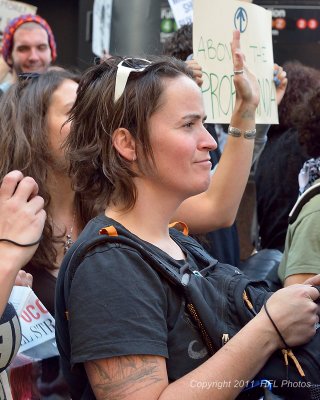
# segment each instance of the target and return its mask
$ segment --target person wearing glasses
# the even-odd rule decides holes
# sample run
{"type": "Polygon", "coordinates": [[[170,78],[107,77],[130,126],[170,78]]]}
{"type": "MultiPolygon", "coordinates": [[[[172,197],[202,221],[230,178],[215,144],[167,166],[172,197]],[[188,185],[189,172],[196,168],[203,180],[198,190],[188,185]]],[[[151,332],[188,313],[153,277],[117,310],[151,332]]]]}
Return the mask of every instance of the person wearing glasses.
{"type": "MultiPolygon", "coordinates": [[[[124,399],[128,400],[181,399],[234,399],[242,389],[233,383],[237,380],[250,380],[282,344],[276,330],[263,310],[220,350],[210,357],[199,332],[185,313],[183,299],[170,284],[164,281],[138,252],[119,244],[104,251],[103,247],[93,248],[78,266],[71,283],[70,295],[65,298],[65,267],[58,274],[56,297],[56,340],[63,360],[65,377],[69,383],[72,397],[76,399],[124,399]],[[204,391],[197,382],[221,382],[232,382],[222,390],[214,383],[204,391]],[[72,350],[70,356],[63,350],[70,345],[72,350]],[[60,306],[68,303],[68,313],[60,306]]],[[[70,171],[76,191],[106,204],[105,213],[89,222],[73,247],[77,258],[77,244],[96,236],[100,229],[112,225],[138,237],[152,246],[158,255],[175,265],[190,263],[196,268],[202,268],[170,237],[168,225],[179,206],[190,197],[206,191],[210,183],[210,150],[216,149],[216,143],[204,126],[206,117],[201,93],[185,63],[175,59],[162,57],[146,60],[114,57],[94,67],[84,74],[80,82],[77,98],[70,116],[71,130],[66,143],[67,154],[70,159],[70,171]]],[[[307,285],[302,285],[280,290],[268,299],[269,312],[280,330],[291,345],[304,343],[314,336],[318,307],[311,299],[316,300],[320,296],[317,289],[307,285]]],[[[235,31],[232,43],[232,52],[234,64],[234,83],[237,91],[235,110],[231,119],[231,139],[235,144],[243,140],[253,142],[255,127],[255,113],[259,100],[257,80],[246,68],[240,46],[240,33],[235,31]]]]}

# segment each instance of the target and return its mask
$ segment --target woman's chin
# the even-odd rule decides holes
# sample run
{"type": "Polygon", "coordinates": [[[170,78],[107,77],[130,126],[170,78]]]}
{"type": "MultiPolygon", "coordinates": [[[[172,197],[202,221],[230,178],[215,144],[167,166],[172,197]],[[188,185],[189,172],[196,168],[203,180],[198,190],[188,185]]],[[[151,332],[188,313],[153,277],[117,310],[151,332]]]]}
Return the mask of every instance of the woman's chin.
{"type": "Polygon", "coordinates": [[[207,191],[209,187],[210,183],[210,177],[209,179],[202,182],[203,183],[197,182],[197,184],[193,188],[190,195],[187,197],[191,197],[202,193],[207,191]]]}

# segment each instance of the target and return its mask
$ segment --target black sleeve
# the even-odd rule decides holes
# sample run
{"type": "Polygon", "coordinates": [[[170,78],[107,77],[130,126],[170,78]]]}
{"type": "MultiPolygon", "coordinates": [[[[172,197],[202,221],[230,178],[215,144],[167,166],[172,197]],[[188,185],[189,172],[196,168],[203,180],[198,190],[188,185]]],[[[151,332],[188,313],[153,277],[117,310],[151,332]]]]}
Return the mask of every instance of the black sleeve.
{"type": "Polygon", "coordinates": [[[162,281],[155,271],[132,249],[115,247],[109,248],[86,257],[78,269],[73,280],[69,300],[69,319],[70,323],[71,359],[72,364],[98,359],[124,355],[142,354],[168,356],[167,343],[167,297],[162,281]]]}

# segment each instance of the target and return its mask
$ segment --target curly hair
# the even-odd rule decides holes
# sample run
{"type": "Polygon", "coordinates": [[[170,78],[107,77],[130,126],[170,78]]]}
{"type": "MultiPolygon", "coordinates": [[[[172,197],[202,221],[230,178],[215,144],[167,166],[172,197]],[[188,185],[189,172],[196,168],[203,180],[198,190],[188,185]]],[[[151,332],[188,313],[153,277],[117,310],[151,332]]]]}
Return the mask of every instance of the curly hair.
{"type": "Polygon", "coordinates": [[[316,158],[320,157],[320,87],[314,89],[306,95],[302,104],[296,108],[295,112],[295,116],[296,126],[298,130],[298,135],[299,141],[304,150],[309,157],[316,158]]]}
{"type": "Polygon", "coordinates": [[[192,34],[193,24],[186,24],[181,27],[175,32],[164,42],[163,47],[163,54],[165,55],[174,57],[181,60],[186,60],[189,55],[193,53],[193,49],[192,34]]]}
{"type": "MultiPolygon", "coordinates": [[[[16,169],[21,170],[23,174],[33,177],[39,185],[39,194],[44,198],[46,212],[50,216],[48,211],[51,200],[47,179],[50,163],[52,157],[48,143],[48,138],[46,126],[46,118],[52,95],[65,79],[69,79],[78,82],[80,78],[75,74],[62,69],[48,72],[44,74],[31,76],[27,79],[19,81],[11,86],[7,92],[3,94],[0,100],[0,151],[0,182],[9,171],[16,169]]],[[[34,256],[29,263],[27,267],[54,269],[57,255],[54,244],[62,242],[62,236],[54,237],[51,224],[47,217],[41,242],[34,256]]],[[[91,217],[91,213],[77,193],[76,198],[76,207],[80,220],[84,226],[91,217]]]]}
{"type": "MultiPolygon", "coordinates": [[[[136,189],[132,178],[151,170],[154,165],[154,161],[148,133],[148,121],[159,106],[167,80],[184,74],[192,79],[192,73],[188,68],[185,63],[176,59],[162,56],[153,58],[151,63],[147,65],[142,72],[130,72],[124,91],[116,102],[114,96],[118,65],[122,58],[118,57],[111,58],[98,65],[92,67],[84,73],[80,82],[76,101],[70,114],[71,130],[66,142],[66,150],[70,164],[70,173],[75,191],[95,199],[98,205],[121,204],[124,210],[129,210],[134,206],[136,198],[136,189]],[[136,142],[137,159],[136,160],[138,172],[133,171],[131,160],[127,160],[120,155],[113,145],[113,134],[117,128],[127,129],[136,142]]],[[[127,59],[132,67],[137,59],[127,59]]]]}
{"type": "Polygon", "coordinates": [[[283,64],[283,69],[286,71],[288,80],[288,85],[284,96],[279,106],[279,125],[277,129],[283,132],[292,127],[296,120],[295,116],[296,108],[303,100],[305,94],[313,88],[319,85],[320,81],[320,71],[316,69],[303,64],[298,61],[289,61],[283,64]]]}

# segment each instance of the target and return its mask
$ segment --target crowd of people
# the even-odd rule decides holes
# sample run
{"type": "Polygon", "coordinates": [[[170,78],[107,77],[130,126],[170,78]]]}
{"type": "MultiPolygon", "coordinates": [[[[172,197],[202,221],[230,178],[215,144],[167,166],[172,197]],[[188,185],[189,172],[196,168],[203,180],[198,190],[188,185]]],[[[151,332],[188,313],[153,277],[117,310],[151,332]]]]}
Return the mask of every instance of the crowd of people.
{"type": "Polygon", "coordinates": [[[275,64],[275,80],[280,119],[279,134],[265,126],[256,128],[255,115],[259,102],[259,86],[256,78],[247,67],[240,43],[240,32],[234,31],[231,44],[236,100],[223,150],[219,152],[219,140],[215,126],[205,126],[206,117],[201,92],[201,67],[192,57],[192,26],[183,27],[166,45],[162,56],[150,56],[146,59],[113,56],[79,74],[53,65],[58,54],[53,33],[47,22],[38,15],[24,15],[11,20],[4,33],[2,55],[12,74],[12,82],[1,85],[0,117],[0,250],[2,267],[0,304],[1,326],[11,317],[17,346],[0,369],[6,370],[18,350],[21,333],[16,314],[8,301],[13,285],[31,286],[39,299],[56,319],[56,341],[61,354],[52,364],[43,363],[42,372],[46,395],[57,394],[62,399],[219,399],[232,399],[238,396],[244,386],[231,384],[223,388],[213,384],[206,390],[189,382],[249,382],[284,343],[294,346],[306,344],[315,334],[319,320],[318,291],[314,286],[320,285],[319,242],[316,221],[319,211],[319,195],[314,196],[302,209],[301,214],[288,228],[287,220],[290,210],[300,194],[317,184],[320,177],[320,167],[317,134],[320,118],[318,103],[320,95],[319,74],[317,70],[292,62],[282,67],[275,64]],[[239,246],[235,223],[238,208],[248,180],[253,160],[257,163],[256,172],[261,245],[285,251],[278,272],[283,286],[291,286],[269,294],[268,309],[264,308],[214,355],[209,354],[200,331],[187,314],[184,296],[155,272],[148,261],[139,252],[125,245],[92,248],[82,260],[73,277],[69,296],[65,290],[68,268],[66,253],[73,251],[77,258],[77,245],[97,236],[104,228],[109,227],[153,248],[157,255],[181,272],[189,265],[200,274],[206,265],[199,265],[184,245],[183,236],[189,233],[220,261],[239,267],[239,246]],[[269,245],[263,236],[264,220],[276,185],[278,192],[276,216],[271,216],[273,231],[270,235],[277,245],[269,245]],[[284,153],[274,154],[281,140],[289,152],[288,140],[296,150],[297,157],[294,169],[285,167],[284,153]],[[177,220],[184,233],[171,234],[170,225],[177,220]],[[262,166],[269,162],[271,148],[277,172],[262,166]],[[70,345],[70,354],[64,350],[70,345]]]}

